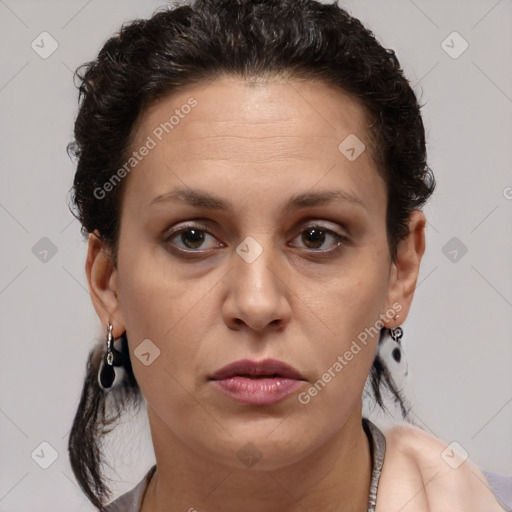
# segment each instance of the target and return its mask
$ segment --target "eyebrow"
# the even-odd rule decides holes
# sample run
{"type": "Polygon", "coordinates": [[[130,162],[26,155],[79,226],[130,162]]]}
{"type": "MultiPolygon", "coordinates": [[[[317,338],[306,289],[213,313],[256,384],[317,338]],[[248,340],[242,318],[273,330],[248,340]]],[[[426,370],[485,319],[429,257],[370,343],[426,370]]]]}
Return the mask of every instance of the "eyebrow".
{"type": "MultiPolygon", "coordinates": [[[[180,187],[173,190],[153,198],[148,204],[149,205],[173,202],[180,202],[188,204],[195,207],[228,212],[233,211],[233,207],[230,201],[217,197],[205,191],[180,187]]],[[[342,190],[325,190],[327,191],[306,192],[292,196],[287,202],[283,208],[285,212],[293,211],[298,209],[323,205],[338,201],[347,202],[363,208],[367,210],[365,203],[358,197],[342,190]]]]}

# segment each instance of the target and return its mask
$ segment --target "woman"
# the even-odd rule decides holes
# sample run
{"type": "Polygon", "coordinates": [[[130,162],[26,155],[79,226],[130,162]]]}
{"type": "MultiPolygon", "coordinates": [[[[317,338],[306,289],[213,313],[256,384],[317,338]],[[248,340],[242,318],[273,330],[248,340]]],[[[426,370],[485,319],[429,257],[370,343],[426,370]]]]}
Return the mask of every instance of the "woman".
{"type": "Polygon", "coordinates": [[[426,161],[424,130],[419,106],[393,52],[384,49],[361,23],[336,6],[312,1],[199,0],[123,26],[79,76],[81,102],[71,149],[78,158],[73,195],[83,233],[88,235],[87,276],[94,307],[105,329],[105,341],[90,353],[85,384],[69,441],[70,458],[77,481],[93,504],[107,511],[234,510],[264,511],[329,510],[352,511],[503,510],[479,469],[453,452],[447,464],[444,443],[412,425],[397,426],[384,433],[362,415],[364,384],[370,382],[377,402],[383,407],[381,388],[389,388],[407,416],[407,406],[386,365],[383,346],[391,346],[392,361],[401,361],[401,325],[408,315],[425,246],[423,206],[434,190],[435,181],[426,161]],[[137,487],[104,508],[109,492],[102,475],[101,441],[127,406],[146,403],[156,462],[137,487]]]}

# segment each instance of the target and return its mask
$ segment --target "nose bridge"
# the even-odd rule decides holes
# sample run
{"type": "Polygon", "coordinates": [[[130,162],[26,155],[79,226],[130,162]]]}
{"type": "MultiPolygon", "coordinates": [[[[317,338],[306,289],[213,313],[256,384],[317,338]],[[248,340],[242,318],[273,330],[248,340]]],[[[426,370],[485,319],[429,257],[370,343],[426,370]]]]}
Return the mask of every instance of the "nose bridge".
{"type": "Polygon", "coordinates": [[[224,306],[227,324],[239,326],[240,321],[255,330],[260,331],[267,325],[271,323],[282,325],[288,320],[290,313],[286,298],[286,287],[283,279],[279,277],[279,270],[277,249],[269,232],[252,236],[247,236],[236,248],[236,252],[233,256],[232,271],[228,286],[227,300],[224,306]]]}
{"type": "Polygon", "coordinates": [[[247,282],[248,287],[254,292],[269,291],[268,286],[272,287],[275,279],[277,257],[271,234],[267,233],[263,233],[255,236],[248,236],[237,246],[236,251],[238,259],[235,258],[235,265],[238,276],[237,277],[247,282]]]}

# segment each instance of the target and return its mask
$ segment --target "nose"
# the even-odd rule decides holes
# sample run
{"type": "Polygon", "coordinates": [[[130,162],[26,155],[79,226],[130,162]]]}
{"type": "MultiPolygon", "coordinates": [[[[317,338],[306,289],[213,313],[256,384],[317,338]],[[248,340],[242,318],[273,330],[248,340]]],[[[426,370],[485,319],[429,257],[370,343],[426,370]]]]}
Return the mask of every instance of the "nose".
{"type": "Polygon", "coordinates": [[[232,330],[251,330],[260,333],[267,329],[280,331],[289,323],[291,316],[290,296],[292,292],[290,284],[287,280],[286,272],[283,265],[279,265],[279,258],[267,243],[260,255],[253,261],[245,259],[237,252],[233,252],[231,270],[227,275],[224,282],[226,287],[226,298],[222,307],[222,312],[225,323],[232,330]]]}

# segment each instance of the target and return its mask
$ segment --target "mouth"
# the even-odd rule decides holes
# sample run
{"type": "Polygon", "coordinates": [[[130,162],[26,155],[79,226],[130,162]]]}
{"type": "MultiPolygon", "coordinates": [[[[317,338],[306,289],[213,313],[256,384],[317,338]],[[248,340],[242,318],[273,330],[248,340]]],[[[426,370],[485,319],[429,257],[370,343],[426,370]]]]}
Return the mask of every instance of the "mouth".
{"type": "Polygon", "coordinates": [[[253,361],[248,359],[238,360],[223,367],[210,376],[208,380],[221,380],[234,377],[242,377],[252,379],[272,379],[279,378],[299,380],[305,380],[301,373],[296,369],[288,364],[278,360],[269,358],[261,361],[253,361]]]}
{"type": "Polygon", "coordinates": [[[257,405],[271,405],[281,401],[299,389],[306,380],[298,370],[283,362],[273,359],[267,359],[258,362],[245,359],[234,362],[222,368],[213,374],[209,379],[221,394],[239,403],[257,405]]]}
{"type": "Polygon", "coordinates": [[[252,379],[279,378],[279,377],[284,378],[284,376],[278,374],[266,375],[258,375],[244,374],[240,374],[235,376],[240,377],[248,378],[252,379]]]}

